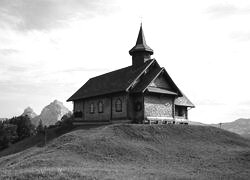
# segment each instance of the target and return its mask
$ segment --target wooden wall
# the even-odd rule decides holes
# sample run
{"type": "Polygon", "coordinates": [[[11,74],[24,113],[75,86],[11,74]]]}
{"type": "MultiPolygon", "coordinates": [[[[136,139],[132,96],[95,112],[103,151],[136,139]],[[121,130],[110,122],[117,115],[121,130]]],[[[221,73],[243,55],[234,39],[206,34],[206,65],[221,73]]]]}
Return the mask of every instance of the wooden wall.
{"type": "Polygon", "coordinates": [[[95,97],[82,100],[74,101],[74,105],[73,110],[74,112],[79,111],[81,111],[83,115],[81,118],[76,118],[74,119],[78,121],[80,120],[85,121],[83,120],[89,121],[93,120],[98,121],[107,121],[114,120],[127,119],[127,106],[128,96],[124,93],[122,94],[117,94],[106,96],[95,97]],[[116,112],[115,105],[116,99],[120,99],[122,103],[122,111],[120,112],[116,112]],[[103,112],[98,112],[98,104],[100,101],[103,102],[103,112]],[[94,106],[94,113],[90,113],[90,107],[92,103],[94,106]]]}
{"type": "Polygon", "coordinates": [[[111,117],[111,103],[110,98],[106,97],[93,97],[95,98],[87,99],[84,102],[84,120],[100,120],[109,121],[111,117]],[[99,113],[98,110],[98,103],[101,101],[103,104],[103,112],[99,113]],[[91,113],[90,110],[90,105],[93,104],[94,106],[94,113],[91,113]]]}
{"type": "MultiPolygon", "coordinates": [[[[84,101],[80,100],[76,100],[78,101],[74,101],[73,106],[73,112],[80,112],[84,113],[84,101]]],[[[80,117],[75,117],[76,120],[83,120],[84,116],[80,117]]]]}
{"type": "Polygon", "coordinates": [[[170,90],[172,89],[171,85],[166,81],[165,77],[162,76],[164,75],[161,75],[157,77],[149,86],[154,87],[162,88],[170,90]]]}
{"type": "Polygon", "coordinates": [[[138,94],[134,94],[129,96],[128,101],[128,119],[134,120],[132,121],[136,123],[141,123],[143,121],[144,117],[144,110],[143,95],[139,93],[138,94]],[[138,107],[139,106],[141,107],[138,107]]]}
{"type": "Polygon", "coordinates": [[[112,96],[112,120],[116,120],[125,119],[126,121],[127,117],[127,106],[128,96],[124,94],[119,94],[121,95],[116,95],[112,96]],[[118,98],[119,99],[122,101],[122,111],[120,112],[116,112],[115,105],[115,104],[118,98]]]}

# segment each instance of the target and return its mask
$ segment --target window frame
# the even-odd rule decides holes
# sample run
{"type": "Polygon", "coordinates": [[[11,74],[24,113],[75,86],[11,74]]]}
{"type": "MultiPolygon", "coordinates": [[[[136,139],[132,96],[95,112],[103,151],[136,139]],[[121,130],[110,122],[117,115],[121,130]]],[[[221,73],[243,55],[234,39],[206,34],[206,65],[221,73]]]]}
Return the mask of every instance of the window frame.
{"type": "Polygon", "coordinates": [[[118,112],[122,112],[122,101],[119,97],[117,100],[116,98],[115,105],[115,111],[118,112]]]}
{"type": "Polygon", "coordinates": [[[104,108],[103,107],[104,105],[103,101],[99,101],[97,105],[98,107],[98,113],[103,113],[104,112],[104,108]]]}
{"type": "Polygon", "coordinates": [[[94,103],[91,103],[90,106],[90,111],[89,109],[90,114],[94,114],[95,112],[94,103]]]}

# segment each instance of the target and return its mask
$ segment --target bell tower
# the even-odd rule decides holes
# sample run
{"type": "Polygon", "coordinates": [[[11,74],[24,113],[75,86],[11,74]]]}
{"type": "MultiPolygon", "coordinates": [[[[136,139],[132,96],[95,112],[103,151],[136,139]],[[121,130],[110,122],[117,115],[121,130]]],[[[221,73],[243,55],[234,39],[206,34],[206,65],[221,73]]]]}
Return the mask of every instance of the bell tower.
{"type": "Polygon", "coordinates": [[[129,52],[129,53],[132,57],[132,66],[134,66],[134,67],[143,65],[145,62],[151,59],[151,55],[153,54],[153,50],[146,44],[146,42],[143,31],[142,26],[142,24],[141,24],[138,36],[136,43],[136,44],[129,52]]]}

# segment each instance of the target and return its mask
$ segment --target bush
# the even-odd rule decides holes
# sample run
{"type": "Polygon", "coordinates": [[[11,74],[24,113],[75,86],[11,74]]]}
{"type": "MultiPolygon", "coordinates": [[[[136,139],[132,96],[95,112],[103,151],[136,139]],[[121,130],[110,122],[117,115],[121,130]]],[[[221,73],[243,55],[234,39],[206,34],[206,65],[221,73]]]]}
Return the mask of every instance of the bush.
{"type": "Polygon", "coordinates": [[[73,121],[74,117],[73,117],[72,113],[68,113],[64,115],[61,119],[61,121],[58,121],[56,125],[58,126],[57,132],[60,133],[64,131],[70,130],[73,129],[74,125],[73,127],[73,121]]]}

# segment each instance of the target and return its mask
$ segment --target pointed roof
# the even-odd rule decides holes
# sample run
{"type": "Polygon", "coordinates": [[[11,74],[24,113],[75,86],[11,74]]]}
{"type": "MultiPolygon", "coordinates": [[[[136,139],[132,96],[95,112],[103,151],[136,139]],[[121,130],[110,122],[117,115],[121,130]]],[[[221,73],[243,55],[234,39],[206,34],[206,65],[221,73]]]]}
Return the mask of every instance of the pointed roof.
{"type": "Polygon", "coordinates": [[[153,54],[153,50],[146,44],[146,42],[142,27],[142,25],[141,23],[140,29],[137,40],[136,44],[129,52],[130,55],[133,55],[134,52],[146,52],[150,53],[151,56],[153,54]]]}

